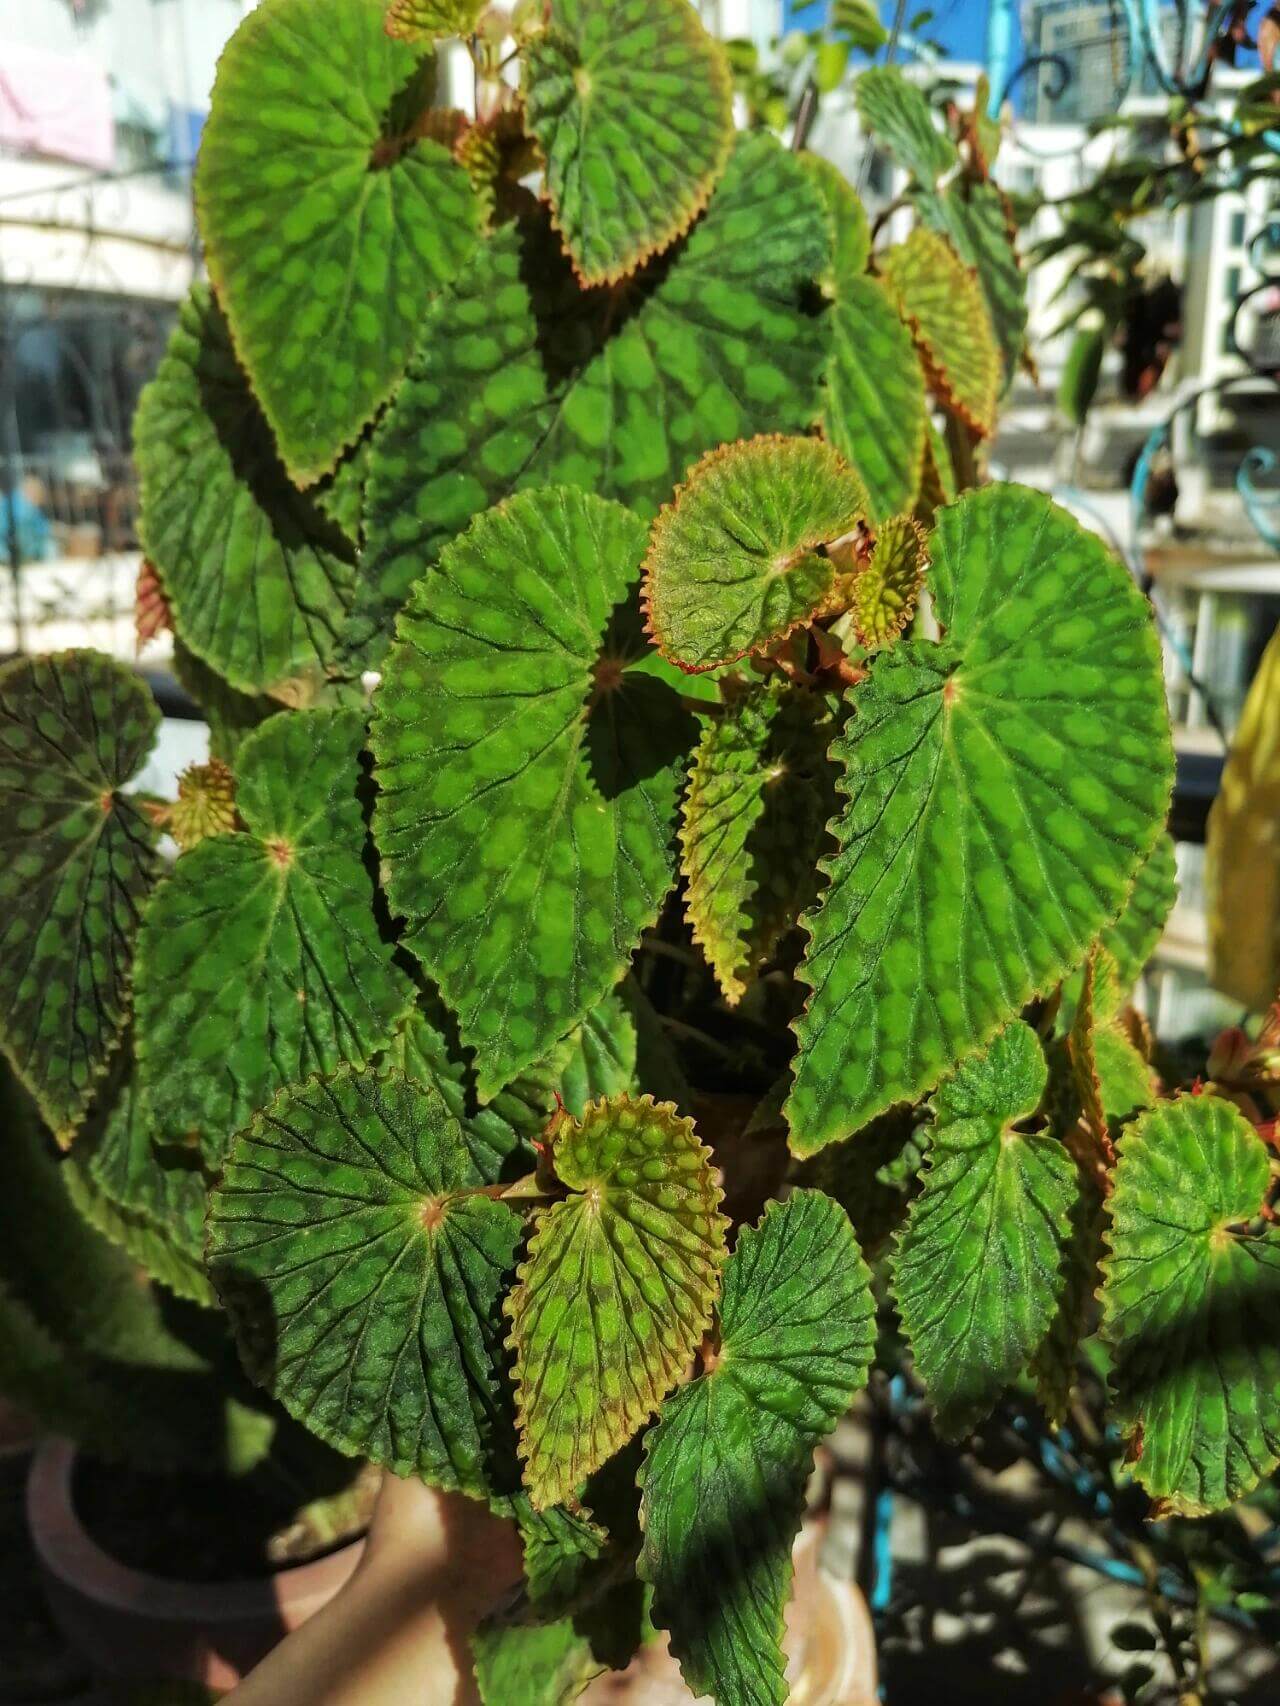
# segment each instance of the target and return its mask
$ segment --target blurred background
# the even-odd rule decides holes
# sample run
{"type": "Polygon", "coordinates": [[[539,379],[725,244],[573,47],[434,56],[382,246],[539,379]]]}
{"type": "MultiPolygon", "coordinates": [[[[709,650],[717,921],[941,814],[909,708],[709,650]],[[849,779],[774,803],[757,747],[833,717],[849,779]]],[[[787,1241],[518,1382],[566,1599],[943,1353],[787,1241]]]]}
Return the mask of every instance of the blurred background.
{"type": "MultiPolygon", "coordinates": [[[[862,24],[944,112],[1004,109],[1010,121],[994,167],[1029,258],[1029,365],[1016,379],[992,453],[992,473],[1049,490],[1110,543],[1152,594],[1160,621],[1179,763],[1174,815],[1181,897],[1145,982],[1146,1013],[1164,1040],[1210,1036],[1252,1003],[1211,965],[1203,885],[1206,821],[1247,693],[1280,614],[1280,175],[1280,137],[1267,128],[1269,44],[1280,27],[1263,6],[1156,0],[942,0],[931,10],[893,0],[701,0],[703,21],[732,46],[741,124],[765,124],[835,160],[891,235],[905,178],[861,133],[851,92],[862,24]]],[[[192,211],[192,172],[219,52],[251,0],[0,0],[0,656],[87,644],[133,661],[139,562],[130,419],[202,259],[192,211]]],[[[897,1575],[873,1584],[891,1700],[937,1697],[940,1642],[949,1644],[945,1699],[1096,1700],[1099,1675],[1121,1678],[1144,1662],[1123,1634],[1141,1584],[1069,1559],[1070,1530],[1043,1543],[1037,1482],[1008,1533],[977,1536],[946,1501],[878,1507],[862,1499],[853,1476],[845,1490],[848,1545],[874,1545],[878,1523],[897,1575]]],[[[18,1520],[20,1473],[6,1471],[0,1491],[0,1703],[76,1698],[77,1674],[43,1614],[18,1520]]],[[[178,771],[207,755],[207,733],[170,673],[168,632],[150,638],[139,658],[165,713],[164,736],[140,785],[171,793],[178,771]]],[[[1280,1701],[1274,1665],[1226,1626],[1216,1632],[1229,1698],[1280,1701]]],[[[441,53],[439,105],[468,106],[474,72],[461,46],[441,53]]],[[[866,1442],[851,1435],[844,1447],[854,1461],[866,1442]]]]}

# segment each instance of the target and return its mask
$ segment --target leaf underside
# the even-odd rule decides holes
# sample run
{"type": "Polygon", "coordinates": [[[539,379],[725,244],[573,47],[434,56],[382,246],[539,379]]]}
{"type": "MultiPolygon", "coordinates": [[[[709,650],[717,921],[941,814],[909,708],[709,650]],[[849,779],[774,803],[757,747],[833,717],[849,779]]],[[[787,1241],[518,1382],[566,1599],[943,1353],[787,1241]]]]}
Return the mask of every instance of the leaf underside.
{"type": "Polygon", "coordinates": [[[683,233],[705,205],[726,161],[733,139],[732,78],[722,45],[709,36],[688,0],[550,0],[546,28],[528,43],[523,56],[522,84],[526,123],[545,156],[546,191],[557,225],[584,284],[618,280],[683,233]]]}
{"type": "Polygon", "coordinates": [[[0,1045],[60,1141],[68,1141],[83,1118],[120,1036],[126,1013],[140,912],[158,872],[156,829],[123,789],[144,764],[159,726],[160,714],[144,684],[133,673],[94,651],[15,660],[0,672],[0,1045]]]}
{"type": "Polygon", "coordinates": [[[976,275],[944,238],[925,226],[916,226],[906,241],[878,255],[877,264],[882,283],[911,329],[942,401],[981,436],[990,432],[994,424],[1001,372],[1000,355],[986,302],[976,275]]]}
{"type": "Polygon", "coordinates": [[[1268,1150],[1234,1105],[1207,1095],[1158,1104],[1121,1136],[1103,1270],[1102,1333],[1114,1353],[1112,1382],[1118,1422],[1131,1441],[1132,1472],[1165,1514],[1198,1515],[1224,1507],[1249,1491],[1280,1462],[1280,1345],[1274,1328],[1280,1301],[1280,1235],[1273,1224],[1256,1221],[1272,1185],[1268,1150]]]}
{"type": "Polygon", "coordinates": [[[1036,1034],[1019,1021],[1001,1033],[984,1053],[969,1058],[935,1097],[935,1119],[922,1191],[912,1204],[893,1262],[894,1291],[907,1336],[945,1438],[962,1438],[989,1413],[1005,1388],[1024,1369],[1045,1338],[1067,1287],[1069,1238],[1079,1182],[1075,1161],[1055,1134],[1016,1131],[1016,1123],[1035,1114],[1046,1086],[1047,1070],[1036,1034]]]}
{"type": "Polygon", "coordinates": [[[825,755],[833,730],[820,699],[804,691],[766,687],[736,692],[723,716],[708,721],[695,755],[681,823],[682,869],[687,882],[686,911],[695,939],[701,944],[725,997],[732,1003],[744,994],[748,979],[818,890],[817,862],[826,840],[825,825],[835,806],[832,768],[825,755]]]}
{"type": "Polygon", "coordinates": [[[331,471],[402,375],[431,295],[452,279],[476,241],[481,211],[466,174],[436,141],[415,140],[412,126],[427,103],[416,50],[384,31],[384,0],[264,0],[242,23],[222,54],[196,172],[196,200],[211,279],[227,312],[233,339],[294,482],[306,485],[331,471]]]}
{"type": "Polygon", "coordinates": [[[813,616],[829,596],[837,573],[833,560],[815,549],[847,534],[868,506],[862,483],[833,448],[818,439],[766,435],[711,451],[696,466],[654,524],[645,563],[644,597],[651,630],[662,654],[688,671],[711,669],[778,640],[813,616]]]}
{"type": "Polygon", "coordinates": [[[793,1150],[803,1155],[852,1132],[899,1100],[913,1100],[1079,961],[1101,928],[1117,914],[1163,823],[1172,773],[1172,755],[1157,641],[1145,599],[1100,543],[1040,493],[1002,483],[970,493],[940,514],[929,545],[931,596],[946,642],[904,641],[875,657],[869,678],[852,691],[855,714],[831,754],[845,765],[846,807],[831,827],[841,849],[827,864],[831,883],[806,923],[811,939],[801,974],[813,992],[795,1027],[801,1044],[788,1111],[793,1150]]]}
{"type": "Polygon", "coordinates": [[[630,667],[647,648],[614,607],[631,607],[645,537],[643,525],[619,506],[569,487],[524,493],[479,518],[420,585],[404,615],[377,694],[371,740],[379,789],[373,824],[392,907],[409,920],[408,942],[456,1014],[464,1043],[475,1048],[478,1092],[485,1101],[550,1047],[615,986],[644,928],[653,922],[674,874],[672,842],[679,768],[694,730],[669,686],[630,667]]]}
{"type": "Polygon", "coordinates": [[[494,1481],[496,1456],[510,1437],[503,1388],[500,1300],[522,1235],[519,1217],[502,1201],[465,1191],[481,1182],[461,1131],[439,1094],[392,1073],[344,1071],[287,1089],[236,1138],[210,1205],[209,1272],[231,1317],[246,1366],[309,1430],[338,1449],[439,1486],[486,1498],[509,1490],[494,1481]]]}
{"type": "Polygon", "coordinates": [[[358,790],[363,721],[358,712],[320,710],[271,719],[243,743],[237,763],[237,803],[247,830],[210,838],[183,856],[159,889],[147,914],[140,944],[136,1001],[136,1046],[141,1080],[159,1139],[171,1142],[198,1140],[215,1166],[233,1134],[284,1085],[349,1062],[361,1064],[386,1045],[411,998],[411,987],[379,933],[373,886],[361,855],[366,833],[358,790]]]}
{"type": "Polygon", "coordinates": [[[193,287],[155,377],[142,393],[134,430],[142,499],[142,532],[148,554],[161,578],[183,643],[233,687],[247,694],[260,692],[332,661],[355,579],[350,543],[313,497],[296,491],[279,460],[270,431],[235,359],[224,319],[207,285],[193,287]]]}
{"type": "Polygon", "coordinates": [[[667,1630],[685,1682],[697,1697],[713,1694],[720,1706],[780,1706],[789,1698],[781,1642],[792,1571],[791,1558],[815,1446],[835,1425],[865,1381],[874,1346],[874,1313],[868,1274],[847,1218],[837,1204],[817,1190],[796,1190],[784,1203],[770,1202],[758,1227],[744,1227],[725,1271],[719,1355],[712,1369],[671,1397],[649,1436],[641,1478],[644,1540],[638,1569],[654,1588],[654,1620],[667,1630]]]}
{"type": "Polygon", "coordinates": [[[670,1105],[624,1098],[590,1104],[580,1122],[566,1118],[554,1139],[552,1166],[571,1194],[541,1215],[506,1308],[511,1319],[521,1454],[531,1498],[538,1509],[566,1499],[649,1418],[687,1366],[709,1323],[724,1252],[725,1224],[708,1152],[670,1105]]]}
{"type": "Polygon", "coordinates": [[[424,319],[417,358],[375,439],[366,504],[366,548],[346,646],[352,660],[373,668],[387,645],[392,618],[414,582],[473,516],[520,487],[568,483],[620,501],[649,518],[707,449],[765,431],[805,432],[817,411],[825,332],[805,293],[829,248],[819,199],[798,163],[767,134],[741,137],[707,210],[658,278],[640,284],[632,313],[610,317],[606,293],[580,293],[543,219],[509,224],[485,244],[424,319]]]}

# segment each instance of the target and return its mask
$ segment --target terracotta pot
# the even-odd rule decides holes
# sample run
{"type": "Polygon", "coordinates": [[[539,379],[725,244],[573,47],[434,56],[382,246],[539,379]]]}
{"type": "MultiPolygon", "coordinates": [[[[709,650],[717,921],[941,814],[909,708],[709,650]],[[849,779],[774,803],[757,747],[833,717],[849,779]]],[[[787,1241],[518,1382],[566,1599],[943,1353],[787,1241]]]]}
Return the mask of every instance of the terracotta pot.
{"type": "MultiPolygon", "coordinates": [[[[784,1647],[792,1706],[876,1706],[877,1672],[873,1629],[865,1600],[855,1585],[827,1575],[819,1565],[826,1524],[824,1517],[807,1518],[794,1549],[794,1591],[787,1611],[784,1647]]],[[[584,1706],[689,1706],[692,1698],[667,1647],[665,1637],[648,1644],[624,1672],[605,1674],[591,1684],[581,1698],[584,1706]]]]}
{"type": "Polygon", "coordinates": [[[117,1563],[90,1537],[75,1512],[71,1495],[76,1449],[64,1439],[48,1438],[37,1447],[28,1480],[27,1517],[51,1611],[64,1636],[102,1676],[189,1680],[217,1689],[231,1688],[285,1636],[328,1603],[353,1574],[363,1549],[363,1539],[317,1560],[258,1579],[215,1583],[190,1583],[153,1576],[117,1563]]]}

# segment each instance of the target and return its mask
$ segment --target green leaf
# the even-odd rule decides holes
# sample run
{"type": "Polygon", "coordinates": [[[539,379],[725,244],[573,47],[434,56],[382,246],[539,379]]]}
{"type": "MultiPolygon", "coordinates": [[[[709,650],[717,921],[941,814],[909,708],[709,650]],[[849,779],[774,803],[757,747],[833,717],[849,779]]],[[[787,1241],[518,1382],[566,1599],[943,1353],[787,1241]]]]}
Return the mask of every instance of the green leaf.
{"type": "Polygon", "coordinates": [[[1092,1326],[1092,1306],[1100,1282],[1099,1263],[1102,1252],[1103,1205],[1100,1193],[1090,1176],[1082,1173],[1071,1215],[1071,1228],[1064,1258],[1065,1277],[1053,1318],[1030,1364],[1037,1397],[1053,1427],[1060,1427],[1067,1421],[1084,1339],[1092,1326]]]}
{"type": "Polygon", "coordinates": [[[392,618],[414,582],[472,517],[519,487],[562,483],[620,500],[650,518],[703,451],[764,431],[805,432],[814,418],[824,349],[824,326],[811,307],[810,283],[825,265],[829,247],[819,199],[798,161],[762,132],[740,139],[705,214],[656,280],[640,284],[632,311],[608,317],[608,304],[579,294],[544,222],[506,226],[486,244],[423,321],[419,356],[375,440],[366,505],[366,549],[349,634],[349,653],[365,667],[375,666],[389,637],[392,618]]]}
{"type": "Polygon", "coordinates": [[[383,26],[384,0],[264,0],[242,22],[221,56],[196,172],[196,198],[210,276],[227,313],[233,339],[292,479],[305,485],[328,473],[393,390],[402,375],[430,296],[451,280],[475,243],[481,213],[467,176],[439,143],[418,137],[413,126],[430,102],[416,50],[387,36],[383,26]]]}
{"type": "Polygon", "coordinates": [[[361,857],[365,834],[359,791],[363,720],[355,711],[310,711],[271,719],[242,744],[237,767],[237,803],[247,831],[214,837],[182,856],[153,899],[140,940],[136,1001],[136,1046],[140,1078],[159,1139],[180,1142],[196,1137],[216,1165],[230,1137],[284,1085],[349,1061],[359,1065],[389,1042],[395,1023],[408,1006],[411,990],[379,931],[371,879],[361,857]]]}
{"type": "Polygon", "coordinates": [[[870,226],[865,207],[841,171],[821,155],[805,152],[800,155],[801,164],[822,199],[826,213],[831,247],[830,259],[822,281],[825,293],[838,301],[845,286],[865,275],[871,248],[870,226]]]}
{"type": "Polygon", "coordinates": [[[117,1043],[126,1014],[139,914],[157,873],[156,828],[123,787],[139,772],[153,744],[161,717],[144,684],[133,673],[100,654],[87,651],[16,660],[0,671],[0,1044],[59,1140],[66,1144],[82,1120],[117,1043]]]}
{"type": "Polygon", "coordinates": [[[196,284],[184,305],[157,374],[142,394],[134,429],[142,499],[141,535],[169,599],[177,632],[187,647],[233,687],[252,695],[331,662],[355,578],[350,544],[313,496],[296,491],[279,460],[270,430],[235,358],[223,316],[207,286],[196,284]]]}
{"type": "MultiPolygon", "coordinates": [[[[1121,999],[1127,998],[1153,955],[1177,898],[1178,888],[1175,845],[1171,836],[1166,833],[1158,837],[1150,854],[1139,869],[1120,915],[1104,927],[1097,942],[1114,969],[1114,990],[1121,999]]],[[[1077,968],[1064,980],[1058,1026],[1063,1029],[1070,1027],[1080,995],[1082,968],[1077,968]]]]}
{"type": "Polygon", "coordinates": [[[818,889],[817,861],[826,839],[825,825],[835,806],[832,770],[825,749],[834,731],[822,700],[807,692],[767,686],[736,690],[724,716],[708,721],[696,752],[684,808],[681,836],[687,914],[695,940],[701,945],[726,998],[733,1004],[745,993],[746,982],[818,889]]]}
{"type": "Polygon", "coordinates": [[[554,1098],[548,1089],[544,1099],[523,1098],[521,1084],[510,1086],[492,1107],[476,1107],[473,1081],[461,1053],[446,1034],[447,1017],[442,1010],[430,1016],[420,1006],[413,1009],[392,1040],[381,1065],[400,1073],[412,1083],[441,1096],[451,1117],[457,1121],[475,1169],[486,1180],[509,1182],[532,1169],[536,1156],[525,1140],[540,1134],[554,1108],[554,1098]]]}
{"type": "Polygon", "coordinates": [[[639,1573],[654,1586],[654,1620],[666,1628],[688,1689],[699,1697],[713,1693],[720,1706],[780,1706],[789,1698],[780,1646],[791,1581],[791,1554],[815,1447],[840,1419],[867,1376],[874,1344],[874,1313],[868,1274],[846,1215],[820,1191],[798,1190],[783,1203],[770,1202],[758,1227],[744,1227],[725,1271],[718,1355],[710,1371],[670,1398],[649,1437],[641,1479],[644,1538],[639,1573]]]}
{"type": "Polygon", "coordinates": [[[829,21],[831,28],[849,37],[853,46],[867,53],[873,52],[888,40],[888,33],[881,24],[874,0],[833,0],[829,21]]]}
{"type": "Polygon", "coordinates": [[[152,1140],[151,1123],[138,1088],[136,1070],[126,1061],[100,1108],[96,1108],[71,1160],[64,1164],[63,1177],[75,1205],[91,1224],[132,1256],[155,1279],[182,1297],[210,1306],[215,1298],[204,1271],[203,1256],[206,1186],[197,1156],[172,1150],[162,1157],[152,1140]]]}
{"type": "Polygon", "coordinates": [[[725,1221],[718,1211],[721,1194],[706,1150],[670,1105],[625,1098],[591,1104],[579,1123],[566,1115],[552,1139],[551,1161],[558,1179],[573,1193],[541,1216],[506,1307],[512,1326],[518,1417],[526,1484],[536,1509],[570,1498],[582,1482],[638,1430],[683,1373],[709,1323],[724,1252],[725,1221]]]}
{"type": "Polygon", "coordinates": [[[948,238],[962,261],[975,270],[1001,352],[1003,379],[1002,390],[1009,389],[1025,345],[1027,320],[1026,280],[1011,239],[1004,195],[993,183],[970,183],[963,198],[955,187],[916,200],[921,216],[931,228],[948,238]]]}
{"type": "Polygon", "coordinates": [[[585,285],[617,281],[684,233],[705,205],[728,157],[733,140],[732,79],[725,51],[706,31],[688,0],[549,0],[546,28],[524,48],[522,80],[526,124],[542,149],[546,164],[545,192],[577,272],[585,285]]]}
{"type": "Polygon", "coordinates": [[[803,1155],[855,1130],[896,1101],[915,1099],[1081,959],[1100,928],[1116,914],[1163,825],[1173,765],[1159,649],[1147,602],[1100,541],[1042,495],[1010,483],[974,490],[940,513],[929,544],[931,601],[946,642],[904,641],[878,655],[852,697],[855,714],[831,754],[844,764],[848,805],[832,827],[841,850],[828,864],[831,883],[807,924],[812,937],[801,974],[814,993],[796,1026],[801,1045],[788,1112],[794,1150],[803,1155]]]}
{"type": "Polygon", "coordinates": [[[868,493],[868,518],[874,523],[911,509],[920,490],[927,419],[925,379],[910,332],[878,279],[864,276],[845,279],[838,288],[831,316],[831,348],[825,375],[822,427],[827,437],[856,470],[868,493]]]}
{"type": "Polygon", "coordinates": [[[508,1205],[468,1189],[482,1183],[460,1129],[439,1094],[395,1075],[344,1071],[287,1089],[234,1140],[209,1211],[209,1270],[233,1323],[247,1369],[314,1434],[337,1448],[438,1486],[484,1497],[509,1490],[495,1483],[494,1450],[507,1439],[499,1301],[521,1241],[521,1221],[508,1205]]]}
{"type": "MultiPolygon", "coordinates": [[[[900,1105],[870,1123],[852,1139],[829,1146],[798,1169],[798,1180],[823,1190],[840,1204],[849,1217],[860,1245],[870,1259],[901,1224],[926,1152],[929,1127],[922,1115],[906,1105],[900,1105]]],[[[781,1118],[781,1101],[778,1097],[778,1113],[781,1118]]]]}
{"type": "Polygon", "coordinates": [[[895,67],[877,65],[862,72],[854,86],[856,107],[863,126],[879,138],[895,161],[923,184],[930,186],[957,164],[958,156],[954,144],[935,126],[932,111],[924,94],[895,67]]]}
{"type": "Polygon", "coordinates": [[[851,45],[848,41],[826,40],[818,43],[814,57],[812,74],[815,86],[820,94],[832,93],[842,82],[848,67],[851,45]]]}
{"type": "Polygon", "coordinates": [[[404,615],[376,697],[372,737],[379,791],[373,822],[392,907],[410,921],[407,940],[457,1016],[463,1043],[475,1049],[478,1092],[484,1101],[542,1055],[616,985],[643,929],[654,921],[674,874],[671,844],[680,764],[693,736],[692,722],[669,687],[626,667],[645,647],[626,619],[645,538],[643,525],[619,506],[569,487],[522,494],[477,519],[418,587],[404,615]]]}
{"type": "Polygon", "coordinates": [[[961,260],[947,240],[924,226],[917,226],[906,241],[881,253],[876,260],[883,284],[910,328],[941,400],[981,436],[993,428],[1001,375],[1000,352],[977,274],[961,260]]]}
{"type": "Polygon", "coordinates": [[[1133,1473],[1157,1503],[1157,1514],[1199,1515],[1222,1508],[1250,1491],[1280,1463],[1280,1344],[1274,1328],[1280,1303],[1280,1231],[1257,1218],[1270,1194],[1272,1176],[1267,1147],[1238,1110],[1227,1101],[1205,1095],[1159,1104],[1128,1128],[1120,1139],[1101,1296],[1103,1336],[1114,1352],[1112,1377],[1117,1421],[1129,1439],[1133,1473]]]}
{"type": "Polygon", "coordinates": [[[886,520],[878,530],[869,563],[855,576],[850,607],[859,642],[868,652],[894,643],[911,622],[924,577],[925,561],[925,537],[915,520],[904,515],[886,520]]]}
{"type": "Polygon", "coordinates": [[[1016,1021],[982,1054],[969,1058],[935,1096],[935,1120],[921,1194],[912,1203],[893,1263],[893,1289],[919,1374],[925,1380],[942,1436],[959,1440],[990,1412],[1002,1392],[1026,1366],[1046,1336],[1066,1288],[1072,1209],[1080,1186],[1075,1162],[1056,1135],[1017,1130],[1018,1123],[1036,1113],[1048,1079],[1044,1057],[1034,1031],[1016,1021]]]}
{"type": "Polygon", "coordinates": [[[283,711],[283,702],[263,695],[246,695],[235,689],[175,637],[173,655],[173,673],[179,684],[198,705],[209,727],[211,758],[233,765],[242,741],[266,719],[283,711]]]}
{"type": "Polygon", "coordinates": [[[713,668],[774,643],[813,617],[830,596],[838,574],[834,560],[818,549],[850,532],[867,507],[863,486],[836,451],[820,440],[767,435],[709,452],[654,523],[645,564],[644,600],[651,630],[662,654],[689,672],[713,668]]]}
{"type": "Polygon", "coordinates": [[[434,41],[451,37],[466,37],[472,33],[485,5],[485,0],[392,0],[386,11],[384,27],[388,35],[406,41],[434,41]]]}

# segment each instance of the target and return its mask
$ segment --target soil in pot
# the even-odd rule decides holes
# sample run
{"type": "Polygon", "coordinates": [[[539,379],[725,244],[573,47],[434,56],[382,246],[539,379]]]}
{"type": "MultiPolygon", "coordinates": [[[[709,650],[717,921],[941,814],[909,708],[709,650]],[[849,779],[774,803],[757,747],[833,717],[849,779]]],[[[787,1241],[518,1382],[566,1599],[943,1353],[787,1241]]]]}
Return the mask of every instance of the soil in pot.
{"type": "Polygon", "coordinates": [[[71,1483],[74,1508],[86,1531],[110,1557],[131,1568],[165,1579],[209,1583],[256,1579],[320,1558],[359,1537],[368,1525],[381,1476],[373,1467],[336,1463],[331,1485],[308,1488],[306,1499],[298,1483],[269,1461],[239,1477],[156,1473],[79,1456],[71,1483]]]}

